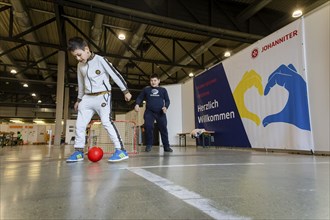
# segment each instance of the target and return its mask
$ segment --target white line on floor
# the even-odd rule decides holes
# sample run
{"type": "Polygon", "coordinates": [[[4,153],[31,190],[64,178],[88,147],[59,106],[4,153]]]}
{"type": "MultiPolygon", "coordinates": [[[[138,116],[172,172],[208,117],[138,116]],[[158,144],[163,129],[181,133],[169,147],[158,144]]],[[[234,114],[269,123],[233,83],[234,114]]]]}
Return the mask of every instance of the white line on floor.
{"type": "Polygon", "coordinates": [[[194,207],[213,218],[218,219],[251,219],[249,218],[230,214],[225,212],[218,209],[212,205],[213,201],[203,197],[202,196],[183,187],[176,185],[172,182],[166,179],[152,173],[143,169],[139,169],[137,168],[133,169],[127,168],[127,169],[136,174],[153,183],[178,198],[194,207]]]}
{"type": "Polygon", "coordinates": [[[166,168],[185,167],[192,167],[211,166],[245,166],[264,165],[293,165],[312,164],[330,164],[330,162],[307,162],[297,163],[294,162],[290,163],[229,163],[211,164],[182,164],[174,165],[176,164],[170,165],[162,165],[148,166],[130,167],[123,167],[118,169],[142,169],[155,168],[159,168],[163,167],[166,168]]]}

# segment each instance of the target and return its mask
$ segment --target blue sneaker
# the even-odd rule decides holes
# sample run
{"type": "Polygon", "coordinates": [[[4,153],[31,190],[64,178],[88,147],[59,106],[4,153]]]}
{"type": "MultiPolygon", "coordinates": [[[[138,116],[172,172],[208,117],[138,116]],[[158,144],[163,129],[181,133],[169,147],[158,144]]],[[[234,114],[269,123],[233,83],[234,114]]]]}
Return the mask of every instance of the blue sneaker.
{"type": "Polygon", "coordinates": [[[128,159],[129,157],[126,151],[127,150],[123,150],[117,149],[116,150],[112,156],[107,160],[110,162],[117,162],[128,159]]]}
{"type": "Polygon", "coordinates": [[[84,159],[84,153],[80,151],[76,151],[65,161],[68,162],[74,162],[83,161],[84,159]]]}

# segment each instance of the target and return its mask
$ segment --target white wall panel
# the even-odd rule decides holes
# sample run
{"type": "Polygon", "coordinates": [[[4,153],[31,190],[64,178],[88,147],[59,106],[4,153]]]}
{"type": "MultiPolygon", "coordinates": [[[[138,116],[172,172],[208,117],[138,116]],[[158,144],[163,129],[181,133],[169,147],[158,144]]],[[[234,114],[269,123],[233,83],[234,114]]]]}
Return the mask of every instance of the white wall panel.
{"type": "MultiPolygon", "coordinates": [[[[182,85],[182,132],[191,132],[194,128],[195,130],[194,108],[193,79],[190,79],[183,84],[182,85]]],[[[191,136],[187,135],[186,139],[187,143],[187,145],[194,145],[196,144],[196,140],[189,137],[191,136]]]]}
{"type": "Polygon", "coordinates": [[[316,10],[305,16],[305,34],[307,68],[310,105],[312,128],[314,143],[314,151],[330,151],[330,143],[329,139],[330,129],[330,122],[329,115],[330,110],[329,105],[330,101],[329,80],[330,82],[329,76],[330,70],[329,66],[330,54],[330,46],[329,44],[330,34],[329,26],[330,20],[329,14],[330,8],[329,2],[316,10]]]}
{"type": "Polygon", "coordinates": [[[170,104],[169,108],[167,112],[167,116],[168,126],[167,125],[168,131],[169,141],[170,145],[178,145],[179,141],[179,137],[178,137],[177,133],[180,133],[182,130],[182,113],[183,115],[182,108],[182,95],[181,88],[182,88],[181,84],[178,84],[174,85],[170,85],[162,86],[167,89],[170,100],[170,104]]]}

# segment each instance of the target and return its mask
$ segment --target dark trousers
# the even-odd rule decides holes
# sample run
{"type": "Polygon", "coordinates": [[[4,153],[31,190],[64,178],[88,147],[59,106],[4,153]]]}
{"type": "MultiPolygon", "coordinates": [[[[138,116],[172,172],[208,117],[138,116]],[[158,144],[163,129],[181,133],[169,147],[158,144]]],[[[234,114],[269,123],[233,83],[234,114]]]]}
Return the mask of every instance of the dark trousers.
{"type": "Polygon", "coordinates": [[[152,146],[153,142],[153,135],[154,121],[156,120],[160,134],[161,134],[161,138],[164,148],[165,148],[169,147],[168,134],[167,125],[167,121],[166,114],[161,111],[156,113],[146,109],[145,113],[144,114],[144,124],[146,139],[146,145],[148,146],[152,146]]]}

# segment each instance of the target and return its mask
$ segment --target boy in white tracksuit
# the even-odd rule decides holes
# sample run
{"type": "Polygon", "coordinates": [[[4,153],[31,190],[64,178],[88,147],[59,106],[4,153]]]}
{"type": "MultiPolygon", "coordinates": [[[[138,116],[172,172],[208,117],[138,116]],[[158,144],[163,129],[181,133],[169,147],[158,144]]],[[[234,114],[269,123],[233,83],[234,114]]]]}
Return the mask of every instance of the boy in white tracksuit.
{"type": "Polygon", "coordinates": [[[128,90],[127,84],[121,75],[106,58],[95,54],[90,50],[86,41],[79,37],[74,37],[69,40],[68,45],[68,49],[71,53],[79,62],[77,66],[78,88],[78,97],[74,107],[78,112],[76,127],[76,134],[74,147],[75,151],[67,160],[67,162],[73,162],[82,161],[84,158],[83,150],[85,145],[85,132],[88,124],[95,113],[97,113],[100,117],[102,124],[107,131],[109,136],[113,142],[116,149],[114,153],[107,161],[114,162],[121,161],[129,158],[127,153],[124,147],[119,133],[111,118],[111,89],[110,78],[116,83],[124,94],[126,102],[130,100],[132,96],[128,90]]]}

